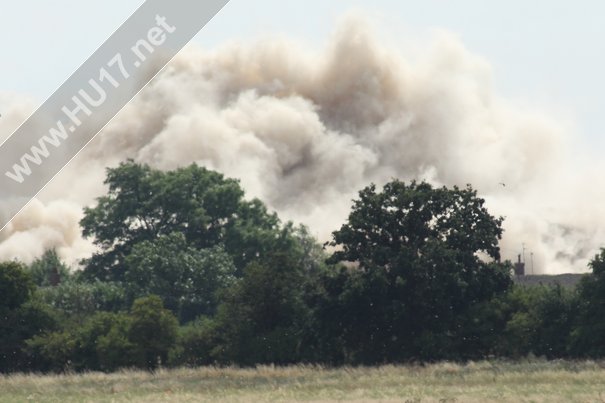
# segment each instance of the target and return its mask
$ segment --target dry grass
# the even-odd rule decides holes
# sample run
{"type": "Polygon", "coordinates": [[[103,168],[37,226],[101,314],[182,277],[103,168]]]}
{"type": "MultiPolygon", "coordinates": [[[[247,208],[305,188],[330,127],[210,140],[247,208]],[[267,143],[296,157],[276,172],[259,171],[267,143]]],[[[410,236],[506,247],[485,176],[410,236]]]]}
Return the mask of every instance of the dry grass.
{"type": "Polygon", "coordinates": [[[411,403],[430,402],[449,403],[470,402],[605,402],[605,371],[603,363],[558,361],[554,362],[533,361],[515,363],[483,362],[460,365],[445,363],[422,366],[388,366],[368,368],[349,368],[331,369],[309,366],[280,368],[263,366],[253,369],[223,368],[210,368],[163,370],[154,374],[137,371],[127,371],[111,374],[93,373],[49,376],[19,375],[0,377],[0,402],[173,402],[290,402],[294,401],[315,402],[351,401],[356,402],[407,402],[411,403]]]}

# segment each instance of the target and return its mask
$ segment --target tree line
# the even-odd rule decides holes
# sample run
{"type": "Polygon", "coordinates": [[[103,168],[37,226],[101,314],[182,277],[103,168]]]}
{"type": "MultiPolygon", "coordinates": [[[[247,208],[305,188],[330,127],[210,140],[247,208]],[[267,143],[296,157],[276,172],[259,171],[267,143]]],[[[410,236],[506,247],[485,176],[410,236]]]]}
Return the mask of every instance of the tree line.
{"type": "Polygon", "coordinates": [[[512,284],[512,263],[501,260],[499,247],[503,218],[491,216],[473,188],[437,188],[425,182],[392,181],[379,189],[373,184],[360,191],[347,220],[326,245],[319,245],[305,227],[283,222],[258,199],[248,200],[238,182],[196,165],[165,172],[129,161],[106,171],[107,194],[97,199],[96,205],[85,210],[81,225],[85,236],[93,239],[98,251],[82,263],[82,270],[70,270],[52,249],[28,266],[15,261],[0,263],[0,372],[112,370],[128,367],[153,369],[159,366],[237,365],[314,363],[328,365],[355,365],[536,356],[551,358],[605,357],[605,250],[591,261],[592,275],[584,277],[577,287],[545,286],[524,287],[512,284]]]}

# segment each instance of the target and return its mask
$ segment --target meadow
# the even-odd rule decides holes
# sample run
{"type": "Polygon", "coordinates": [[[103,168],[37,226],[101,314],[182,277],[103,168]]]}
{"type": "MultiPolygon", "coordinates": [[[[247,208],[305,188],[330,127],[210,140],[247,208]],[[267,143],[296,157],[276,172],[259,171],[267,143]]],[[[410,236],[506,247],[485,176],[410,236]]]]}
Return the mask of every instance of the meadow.
{"type": "Polygon", "coordinates": [[[465,364],[442,363],[425,365],[337,368],[333,369],[313,366],[276,367],[266,366],[247,369],[202,367],[159,370],[154,373],[139,371],[123,371],[109,374],[95,373],[52,375],[19,374],[0,377],[0,402],[214,402],[395,402],[417,403],[424,402],[452,403],[457,402],[605,402],[605,363],[589,361],[585,362],[559,361],[489,362],[485,361],[465,364]]]}

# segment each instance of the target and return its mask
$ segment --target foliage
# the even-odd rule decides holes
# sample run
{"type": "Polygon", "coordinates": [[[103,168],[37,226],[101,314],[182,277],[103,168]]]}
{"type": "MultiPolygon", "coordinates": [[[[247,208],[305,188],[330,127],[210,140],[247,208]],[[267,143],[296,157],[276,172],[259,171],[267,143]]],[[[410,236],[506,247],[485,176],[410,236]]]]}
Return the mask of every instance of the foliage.
{"type": "Polygon", "coordinates": [[[287,364],[301,360],[305,328],[311,313],[310,309],[305,302],[304,294],[305,272],[295,257],[281,253],[250,263],[244,272],[244,276],[232,289],[225,293],[224,302],[220,307],[217,318],[218,324],[219,342],[214,354],[219,361],[249,365],[264,363],[287,364]]]}
{"type": "Polygon", "coordinates": [[[426,182],[406,184],[396,180],[385,185],[382,192],[377,193],[375,184],[367,187],[359,193],[359,199],[355,201],[347,223],[340,230],[335,232],[332,246],[340,246],[344,250],[335,252],[333,259],[339,261],[343,260],[357,262],[364,268],[387,265],[399,256],[426,255],[430,259],[433,248],[440,247],[454,254],[458,261],[474,265],[478,264],[477,252],[483,252],[497,261],[500,256],[498,242],[502,234],[501,226],[503,219],[492,217],[484,207],[484,200],[477,197],[476,192],[470,186],[462,190],[456,187],[452,189],[442,188],[436,189],[426,182]]]}
{"type": "Polygon", "coordinates": [[[174,367],[183,366],[198,366],[214,364],[213,351],[218,342],[216,321],[207,317],[201,317],[179,328],[176,346],[169,352],[169,364],[174,367]]]}
{"type": "Polygon", "coordinates": [[[101,251],[95,254],[86,263],[86,275],[91,278],[123,280],[125,268],[124,261],[136,244],[147,241],[153,241],[163,235],[181,232],[190,245],[198,249],[210,248],[222,244],[231,256],[236,266],[240,270],[253,259],[271,249],[279,239],[279,220],[275,214],[269,214],[263,204],[257,200],[247,201],[243,199],[244,193],[236,180],[224,178],[221,174],[194,165],[168,172],[163,172],[130,161],[107,171],[106,183],[109,188],[108,195],[98,198],[96,207],[85,209],[85,216],[81,222],[84,235],[92,238],[101,251]]]}
{"type": "Polygon", "coordinates": [[[174,347],[178,323],[176,319],[168,310],[164,309],[160,298],[155,296],[135,300],[130,313],[120,313],[98,312],[81,325],[73,326],[63,330],[35,336],[28,341],[28,349],[33,362],[37,365],[36,369],[46,371],[50,370],[59,371],[72,370],[76,371],[89,370],[112,371],[122,367],[154,368],[161,362],[166,362],[169,350],[174,347]]]}
{"type": "Polygon", "coordinates": [[[132,322],[128,331],[128,339],[135,345],[139,355],[144,360],[138,364],[150,369],[156,368],[161,363],[166,363],[170,349],[174,346],[177,334],[178,322],[169,310],[164,309],[162,301],[158,296],[149,296],[149,297],[137,299],[132,306],[131,313],[132,322]]]}
{"type": "Polygon", "coordinates": [[[306,363],[334,365],[395,363],[439,360],[479,360],[486,357],[521,358],[532,355],[549,358],[574,357],[605,357],[605,249],[591,261],[592,275],[585,277],[575,291],[557,286],[511,287],[511,262],[501,262],[498,244],[502,234],[502,219],[491,216],[473,188],[436,188],[426,183],[392,181],[379,190],[373,185],[361,190],[346,223],[333,234],[330,258],[305,227],[282,222],[258,200],[247,201],[238,182],[195,165],[165,173],[130,161],[108,171],[109,193],[86,211],[82,224],[86,236],[92,237],[99,250],[87,263],[83,272],[70,274],[52,249],[27,267],[16,262],[0,263],[0,372],[23,371],[113,371],[130,366],[150,370],[163,366],[290,364],[306,363]]]}
{"type": "Polygon", "coordinates": [[[99,338],[109,333],[113,326],[125,320],[124,315],[105,312],[98,312],[81,325],[70,327],[63,330],[35,336],[27,342],[29,352],[37,366],[35,369],[45,371],[51,370],[60,371],[73,370],[77,371],[86,370],[101,370],[102,368],[97,350],[99,338]]]}
{"type": "MultiPolygon", "coordinates": [[[[110,327],[102,334],[98,335],[94,343],[96,347],[96,357],[98,360],[99,369],[106,371],[114,371],[121,368],[130,367],[146,368],[147,367],[143,353],[138,345],[130,339],[129,334],[131,330],[133,322],[132,318],[123,314],[121,315],[115,315],[110,327]]],[[[152,333],[147,337],[153,337],[152,333]]]]}
{"type": "Polygon", "coordinates": [[[578,309],[579,312],[575,329],[572,331],[570,346],[570,352],[576,356],[600,358],[605,357],[605,345],[602,340],[605,340],[605,312],[605,247],[593,259],[589,265],[592,270],[592,275],[584,277],[579,284],[578,289],[579,304],[578,309]]]}
{"type": "Polygon", "coordinates": [[[46,251],[41,257],[37,259],[29,265],[28,270],[34,282],[37,286],[44,287],[53,286],[66,281],[70,280],[70,272],[69,267],[60,260],[57,253],[54,249],[46,251]],[[54,284],[50,283],[57,282],[54,284]]]}
{"type": "Polygon", "coordinates": [[[550,358],[567,356],[567,347],[570,342],[570,335],[574,325],[573,320],[576,314],[577,299],[575,291],[566,289],[559,285],[552,286],[517,287],[508,294],[505,301],[508,305],[509,314],[500,344],[499,355],[517,358],[533,354],[550,358]]]}
{"type": "Polygon", "coordinates": [[[34,285],[32,279],[27,273],[25,268],[22,264],[15,262],[5,262],[0,264],[0,312],[4,313],[5,311],[16,309],[30,299],[34,289],[34,285]]]}
{"type": "Polygon", "coordinates": [[[39,289],[37,295],[40,300],[54,308],[60,311],[74,321],[80,323],[98,311],[118,311],[127,308],[126,290],[122,284],[113,282],[104,282],[97,280],[90,282],[77,281],[72,279],[61,283],[57,286],[53,287],[44,287],[39,289]]]}
{"type": "Polygon", "coordinates": [[[53,312],[47,307],[33,300],[34,285],[24,265],[14,262],[0,263],[0,372],[12,371],[26,368],[28,364],[28,357],[24,349],[26,340],[48,329],[55,328],[55,317],[53,312]]]}
{"type": "Polygon", "coordinates": [[[145,241],[135,245],[126,260],[125,284],[132,296],[139,297],[154,294],[160,296],[168,308],[183,322],[187,322],[201,315],[214,315],[217,304],[217,292],[231,285],[235,279],[235,267],[231,258],[220,245],[202,250],[196,249],[188,245],[184,236],[179,233],[166,234],[153,241],[145,241]]]}
{"type": "Polygon", "coordinates": [[[0,323],[0,373],[15,371],[25,371],[32,368],[32,360],[26,349],[27,344],[27,340],[42,334],[47,331],[52,331],[58,327],[58,319],[56,313],[47,306],[36,301],[31,300],[24,303],[16,309],[6,312],[0,316],[2,320],[0,323]]]}
{"type": "Polygon", "coordinates": [[[506,291],[511,284],[509,264],[500,264],[498,242],[502,233],[502,219],[492,217],[484,207],[484,203],[471,188],[436,189],[427,183],[405,183],[394,181],[385,185],[380,193],[373,184],[361,191],[347,222],[339,231],[334,232],[331,246],[337,248],[330,260],[354,262],[356,269],[342,270],[327,281],[327,293],[322,320],[328,331],[339,331],[346,361],[365,363],[419,359],[453,358],[451,347],[460,336],[460,319],[471,307],[506,291]],[[482,253],[493,261],[487,262],[478,256],[482,253]]]}

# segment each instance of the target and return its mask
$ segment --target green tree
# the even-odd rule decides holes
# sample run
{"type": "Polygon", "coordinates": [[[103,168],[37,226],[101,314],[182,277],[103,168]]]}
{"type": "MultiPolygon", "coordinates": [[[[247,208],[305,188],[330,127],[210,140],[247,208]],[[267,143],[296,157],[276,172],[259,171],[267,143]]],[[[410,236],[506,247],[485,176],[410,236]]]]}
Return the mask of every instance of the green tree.
{"type": "Polygon", "coordinates": [[[0,310],[6,311],[16,309],[30,299],[34,291],[35,287],[30,275],[26,271],[25,267],[21,264],[16,262],[5,262],[0,264],[0,310]]]}
{"type": "Polygon", "coordinates": [[[128,329],[130,322],[129,316],[123,313],[98,312],[91,316],[82,324],[67,327],[59,331],[51,332],[38,335],[32,338],[27,342],[30,355],[35,365],[34,369],[44,371],[55,371],[114,370],[123,366],[135,366],[135,356],[133,345],[129,344],[130,350],[123,349],[123,344],[112,342],[115,336],[128,329]]]}
{"type": "Polygon", "coordinates": [[[129,333],[128,340],[135,345],[139,356],[143,360],[139,365],[144,366],[149,369],[154,369],[161,363],[166,363],[168,358],[169,351],[175,346],[177,339],[178,322],[171,312],[164,308],[162,301],[158,296],[149,296],[149,297],[137,299],[134,303],[131,312],[132,323],[129,329],[129,333]]]}
{"type": "Polygon", "coordinates": [[[37,259],[29,265],[28,270],[34,282],[38,286],[43,287],[54,286],[70,279],[70,271],[68,266],[61,261],[55,249],[51,249],[46,251],[41,257],[37,259]]]}
{"type": "Polygon", "coordinates": [[[43,287],[38,289],[37,294],[37,298],[65,315],[69,320],[80,324],[99,311],[111,311],[115,312],[126,309],[131,305],[127,303],[126,289],[121,283],[109,282],[104,282],[97,280],[92,282],[78,281],[74,279],[70,279],[54,287],[43,287]]]}
{"type": "Polygon", "coordinates": [[[169,353],[169,365],[174,367],[183,366],[197,366],[210,365],[215,362],[214,355],[214,351],[219,342],[217,328],[217,321],[211,318],[205,317],[201,317],[180,327],[178,331],[177,344],[169,353]]]}
{"type": "Polygon", "coordinates": [[[133,367],[152,369],[157,367],[158,363],[166,363],[169,351],[176,346],[178,322],[171,312],[163,308],[161,299],[155,295],[145,298],[137,299],[128,313],[97,312],[82,324],[69,326],[59,331],[41,333],[27,341],[29,355],[33,364],[32,369],[44,371],[52,370],[57,371],[73,370],[77,371],[92,370],[113,371],[120,368],[133,367]]]}
{"type": "Polygon", "coordinates": [[[240,271],[247,263],[270,250],[279,242],[279,220],[275,214],[269,214],[263,204],[257,200],[247,201],[243,199],[244,193],[236,180],[224,178],[221,174],[194,165],[168,172],[154,170],[147,166],[128,161],[113,169],[108,169],[106,182],[110,190],[107,195],[99,198],[95,207],[85,209],[85,216],[81,222],[85,236],[93,238],[100,251],[87,261],[85,271],[88,277],[119,280],[123,279],[125,267],[124,261],[136,244],[146,241],[152,241],[163,235],[182,233],[189,244],[199,250],[223,244],[240,271]]]}
{"type": "Polygon", "coordinates": [[[574,324],[578,313],[578,306],[579,302],[577,290],[563,287],[559,284],[546,289],[543,296],[540,301],[535,307],[537,315],[540,319],[540,326],[536,343],[535,353],[541,356],[545,356],[549,358],[556,358],[569,357],[570,354],[569,347],[574,324]]]}
{"type": "MultiPolygon", "coordinates": [[[[129,336],[133,323],[132,317],[125,315],[116,315],[107,332],[99,336],[95,341],[96,353],[98,360],[100,369],[108,372],[115,371],[120,368],[131,367],[147,368],[143,354],[142,347],[133,342],[129,336]]],[[[153,335],[148,336],[153,337],[153,335]]]]}
{"type": "Polygon", "coordinates": [[[184,236],[178,232],[167,235],[163,235],[152,241],[144,241],[134,246],[126,261],[125,284],[129,291],[135,298],[153,294],[160,296],[167,307],[183,322],[187,322],[201,315],[214,315],[218,303],[217,298],[217,292],[233,284],[236,269],[231,258],[224,250],[223,246],[217,246],[199,250],[188,245],[184,236]]]}
{"type": "Polygon", "coordinates": [[[414,359],[457,358],[452,348],[459,340],[461,318],[471,307],[507,290],[511,284],[509,263],[501,263],[498,243],[502,233],[502,219],[491,216],[484,206],[484,202],[470,186],[465,189],[433,188],[430,184],[413,182],[408,184],[395,180],[385,185],[381,193],[372,185],[362,190],[354,204],[347,223],[334,233],[330,245],[336,249],[330,261],[334,263],[343,261],[353,263],[354,269],[343,269],[327,280],[326,286],[328,300],[323,302],[324,312],[320,315],[327,331],[338,332],[334,337],[342,339],[343,357],[346,361],[369,363],[414,359]]]}
{"type": "Polygon", "coordinates": [[[48,307],[32,299],[35,288],[32,280],[26,270],[25,266],[15,262],[0,263],[0,372],[6,372],[20,370],[27,370],[29,358],[26,352],[26,340],[45,331],[55,328],[55,315],[48,307]]]}
{"type": "Polygon", "coordinates": [[[567,358],[571,332],[577,315],[577,293],[575,289],[566,288],[557,283],[553,285],[535,285],[529,286],[515,285],[505,293],[501,294],[490,300],[473,306],[462,318],[460,337],[468,342],[457,344],[454,349],[465,359],[481,359],[487,356],[507,357],[517,359],[533,354],[534,355],[549,358],[567,358]]]}
{"type": "Polygon", "coordinates": [[[574,329],[572,332],[569,349],[571,354],[582,357],[600,358],[605,357],[605,345],[603,342],[605,336],[605,247],[593,259],[589,265],[593,275],[583,277],[578,286],[578,315],[574,329]]]}
{"type": "Polygon", "coordinates": [[[306,345],[305,339],[312,312],[305,299],[306,273],[302,267],[300,257],[283,253],[278,253],[253,262],[246,267],[243,278],[224,295],[224,302],[219,308],[217,319],[218,344],[212,354],[221,362],[251,365],[263,363],[286,364],[298,362],[304,357],[306,345]]]}

